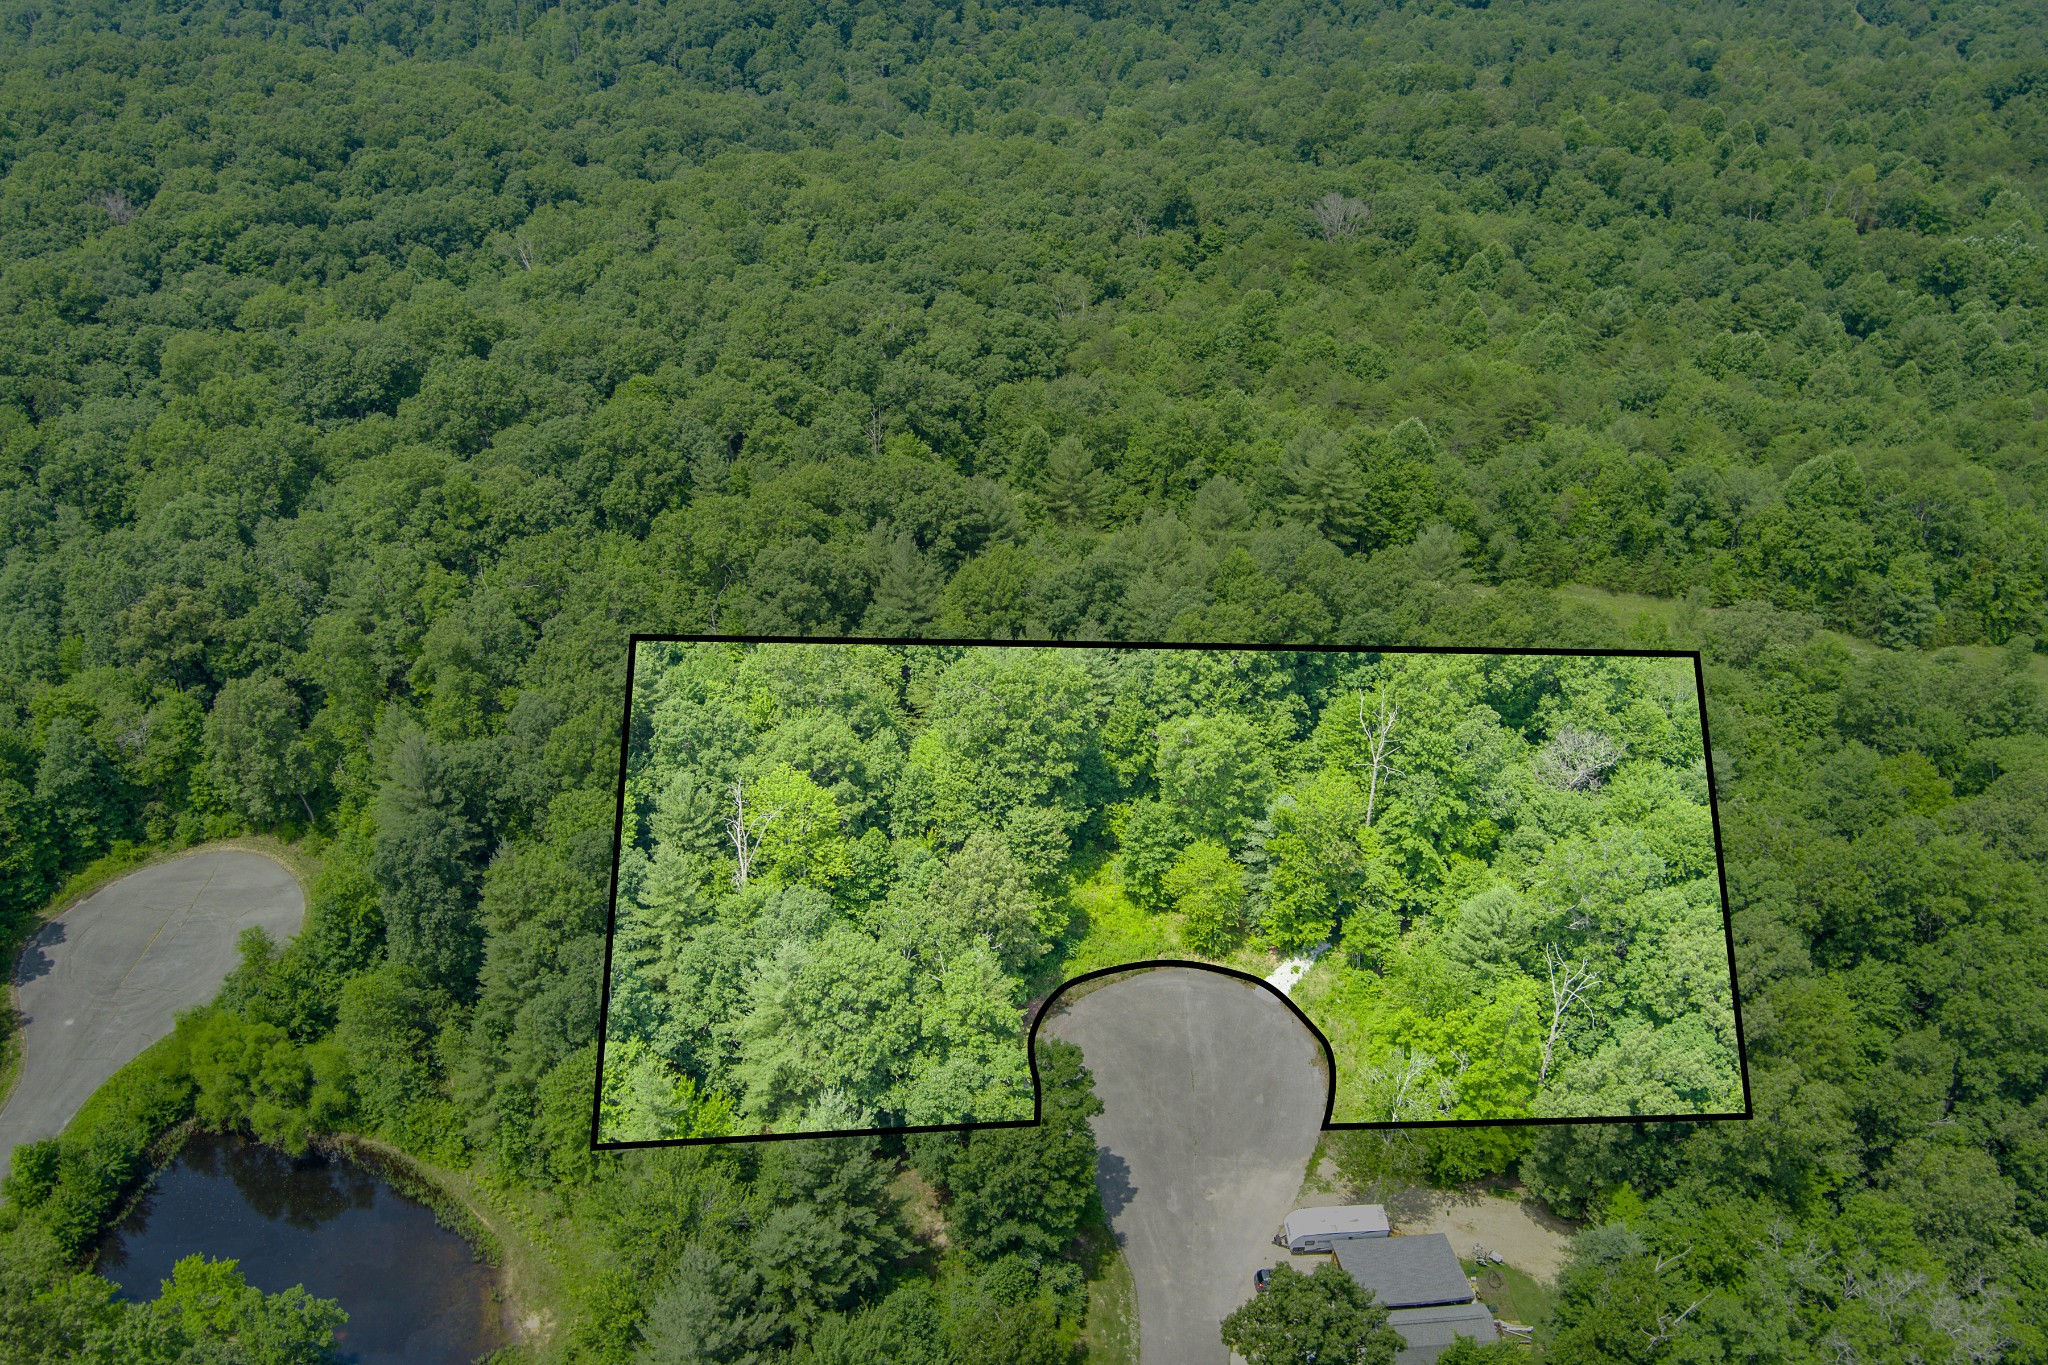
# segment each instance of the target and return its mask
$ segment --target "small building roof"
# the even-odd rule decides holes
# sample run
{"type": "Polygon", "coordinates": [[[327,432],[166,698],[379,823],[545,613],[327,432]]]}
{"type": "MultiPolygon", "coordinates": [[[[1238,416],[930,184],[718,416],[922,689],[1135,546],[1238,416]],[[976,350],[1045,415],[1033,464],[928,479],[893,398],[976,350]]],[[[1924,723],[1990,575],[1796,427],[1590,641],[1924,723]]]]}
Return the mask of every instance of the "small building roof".
{"type": "Polygon", "coordinates": [[[1303,1235],[1387,1236],[1390,1231],[1390,1224],[1384,1207],[1377,1205],[1329,1206],[1298,1209],[1288,1214],[1283,1222],[1288,1236],[1303,1235]]]}
{"type": "Polygon", "coordinates": [[[1446,1235],[1439,1233],[1337,1242],[1334,1253],[1340,1265],[1391,1310],[1470,1302],[1476,1295],[1446,1235]]]}
{"type": "Polygon", "coordinates": [[[1394,1311],[1389,1314],[1389,1324],[1401,1334],[1406,1344],[1396,1358],[1400,1365],[1428,1365],[1459,1336],[1468,1336],[1482,1342],[1494,1341],[1498,1336],[1491,1309],[1482,1302],[1463,1303],[1394,1311]]]}

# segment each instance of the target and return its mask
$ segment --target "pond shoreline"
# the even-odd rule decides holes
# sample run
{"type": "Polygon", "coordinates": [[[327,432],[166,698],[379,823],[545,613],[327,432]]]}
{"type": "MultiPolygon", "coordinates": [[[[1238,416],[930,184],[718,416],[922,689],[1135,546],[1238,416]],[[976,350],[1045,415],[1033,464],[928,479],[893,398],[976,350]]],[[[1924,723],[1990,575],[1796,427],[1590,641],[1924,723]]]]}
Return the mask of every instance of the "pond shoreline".
{"type": "Polygon", "coordinates": [[[544,1343],[556,1317],[538,1305],[546,1298],[528,1262],[535,1257],[545,1258],[536,1247],[519,1248],[532,1240],[513,1227],[509,1239],[520,1245],[508,1249],[508,1231],[493,1219],[482,1201],[453,1187],[468,1178],[459,1173],[446,1171],[384,1140],[358,1133],[340,1132],[316,1135],[314,1147],[372,1169],[400,1191],[429,1208],[441,1225],[465,1239],[479,1259],[499,1272],[498,1291],[501,1323],[508,1346],[515,1348],[544,1343]]]}
{"type": "Polygon", "coordinates": [[[503,1249],[497,1236],[477,1211],[429,1176],[417,1159],[395,1147],[356,1133],[319,1134],[310,1141],[313,1150],[330,1159],[351,1162],[380,1176],[395,1189],[431,1210],[438,1224],[464,1239],[480,1261],[497,1269],[503,1262],[503,1249]]]}
{"type": "MultiPolygon", "coordinates": [[[[346,1131],[312,1134],[308,1140],[311,1152],[326,1160],[352,1166],[373,1175],[397,1193],[429,1210],[436,1224],[461,1239],[476,1261],[497,1272],[496,1301],[505,1348],[520,1349],[543,1339],[555,1316],[535,1306],[535,1297],[544,1298],[524,1255],[507,1256],[506,1233],[479,1200],[452,1187],[463,1178],[457,1173],[444,1171],[395,1145],[368,1135],[346,1131]]],[[[163,1175],[177,1163],[187,1144],[197,1137],[239,1137],[254,1143],[246,1134],[210,1128],[190,1116],[158,1136],[148,1149],[148,1170],[123,1197],[104,1222],[101,1237],[118,1228],[147,1199],[163,1175]]],[[[100,1252],[96,1246],[88,1258],[87,1269],[97,1271],[100,1252]]],[[[512,1237],[525,1241],[515,1229],[512,1237]]]]}

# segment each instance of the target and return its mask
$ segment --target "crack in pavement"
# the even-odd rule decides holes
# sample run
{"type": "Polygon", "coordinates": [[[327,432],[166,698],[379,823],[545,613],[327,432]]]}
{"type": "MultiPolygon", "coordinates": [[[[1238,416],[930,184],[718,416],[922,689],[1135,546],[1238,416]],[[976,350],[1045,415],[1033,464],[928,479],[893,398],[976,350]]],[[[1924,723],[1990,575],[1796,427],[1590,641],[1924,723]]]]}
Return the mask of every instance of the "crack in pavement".
{"type": "Polygon", "coordinates": [[[169,912],[113,989],[117,991],[124,985],[147,956],[174,918],[182,915],[189,920],[190,913],[211,887],[218,870],[210,867],[206,879],[185,905],[169,912]]]}

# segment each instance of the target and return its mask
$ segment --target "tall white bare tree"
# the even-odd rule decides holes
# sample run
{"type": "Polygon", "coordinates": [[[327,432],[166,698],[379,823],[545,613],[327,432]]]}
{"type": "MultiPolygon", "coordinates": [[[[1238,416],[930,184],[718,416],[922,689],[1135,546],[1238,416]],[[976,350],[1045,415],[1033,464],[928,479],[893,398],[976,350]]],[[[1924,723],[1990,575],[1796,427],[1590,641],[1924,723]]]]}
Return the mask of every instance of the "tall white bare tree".
{"type": "MultiPolygon", "coordinates": [[[[1447,1118],[1457,1105],[1457,1076],[1442,1075],[1435,1057],[1428,1053],[1395,1047],[1380,1062],[1363,1064],[1359,1077],[1373,1122],[1406,1123],[1447,1118]]],[[[1349,1174],[1371,1180],[1366,1202],[1381,1203],[1395,1187],[1422,1182],[1426,1178],[1425,1150],[1421,1133],[1411,1128],[1381,1128],[1345,1135],[1342,1145],[1349,1150],[1340,1160],[1349,1174]]],[[[1457,1071],[1463,1075],[1464,1058],[1457,1071]]]]}
{"type": "Polygon", "coordinates": [[[1371,205],[1333,190],[1309,207],[1326,241],[1353,237],[1371,217],[1371,205]]]}
{"type": "Polygon", "coordinates": [[[1419,1108],[1427,1104],[1419,1083],[1435,1069],[1436,1059],[1426,1052],[1408,1052],[1396,1046],[1383,1064],[1366,1066],[1367,1087],[1381,1102],[1376,1106],[1383,1121],[1398,1122],[1416,1119],[1419,1108]]]}
{"type": "Polygon", "coordinates": [[[1383,688],[1375,697],[1372,715],[1368,718],[1366,694],[1359,692],[1359,724],[1364,737],[1370,768],[1370,777],[1365,822],[1367,829],[1372,826],[1376,805],[1377,791],[1384,774],[1390,776],[1394,770],[1390,757],[1393,747],[1392,733],[1398,718],[1398,706],[1383,688]]]}
{"type": "Polygon", "coordinates": [[[736,779],[731,789],[735,811],[724,824],[735,849],[736,865],[734,880],[736,889],[744,889],[751,873],[752,864],[765,828],[780,812],[751,813],[746,809],[743,783],[736,779]]]}
{"type": "Polygon", "coordinates": [[[1703,1295],[1674,1318],[1668,1312],[1658,1314],[1656,1331],[1646,1328],[1640,1329],[1647,1338],[1650,1346],[1655,1347],[1671,1340],[1679,1329],[1706,1300],[1703,1295]]]}
{"type": "Polygon", "coordinates": [[[1554,1048],[1570,1009],[1588,989],[1600,982],[1601,978],[1584,960],[1568,964],[1563,955],[1554,945],[1545,944],[1545,953],[1553,1002],[1553,1014],[1544,1044],[1539,1079],[1547,1079],[1548,1068],[1552,1063],[1554,1048]]]}

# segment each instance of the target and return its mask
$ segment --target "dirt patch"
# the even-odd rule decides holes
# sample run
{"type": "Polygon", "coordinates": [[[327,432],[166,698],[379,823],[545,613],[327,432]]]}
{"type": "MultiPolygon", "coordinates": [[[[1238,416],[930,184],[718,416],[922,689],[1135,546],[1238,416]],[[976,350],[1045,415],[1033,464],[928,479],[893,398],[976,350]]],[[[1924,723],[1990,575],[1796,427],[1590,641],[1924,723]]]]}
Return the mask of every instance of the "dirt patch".
{"type": "Polygon", "coordinates": [[[1460,1257],[1469,1259],[1476,1244],[1502,1256],[1507,1264],[1543,1284],[1553,1284],[1565,1257],[1574,1224],[1553,1216],[1531,1197],[1510,1198],[1478,1191],[1458,1189],[1445,1191],[1407,1191],[1411,1198],[1400,1201],[1400,1212],[1391,1200],[1388,1211],[1396,1218],[1396,1234],[1446,1233],[1460,1257]]]}
{"type": "Polygon", "coordinates": [[[943,1251],[948,1244],[945,1220],[937,1189],[914,1170],[906,1169],[891,1182],[890,1191],[917,1241],[943,1251]]]}
{"type": "Polygon", "coordinates": [[[1548,1287],[1562,1265],[1571,1235],[1581,1225],[1557,1217],[1520,1189],[1497,1195],[1484,1185],[1441,1189],[1389,1180],[1375,1188],[1371,1182],[1362,1186],[1346,1180],[1328,1154],[1312,1165],[1292,1208],[1373,1203],[1384,1205],[1395,1235],[1445,1233],[1459,1257],[1469,1262],[1476,1245],[1504,1256],[1506,1264],[1548,1287]]]}

